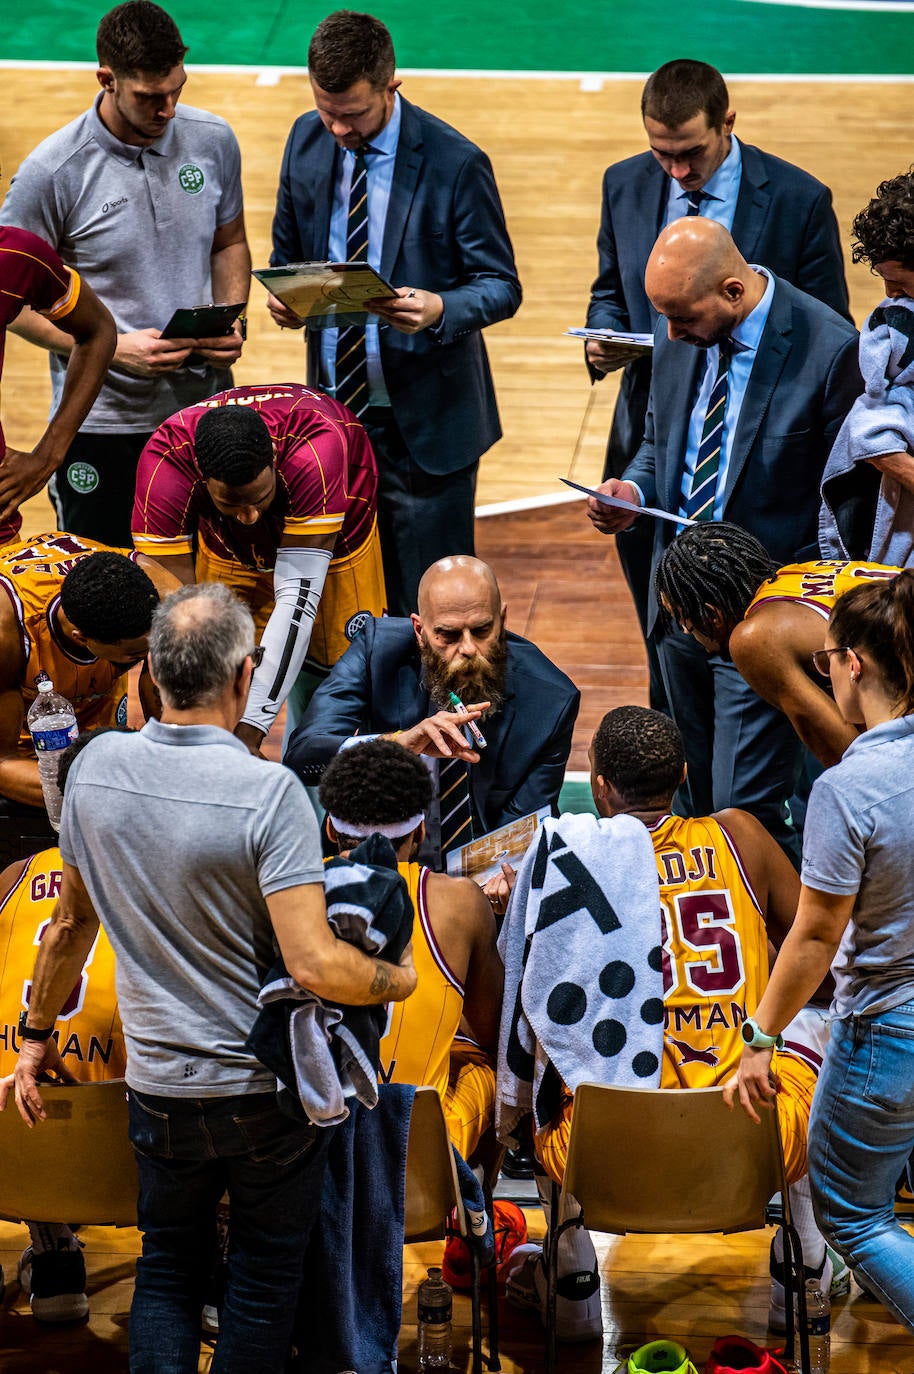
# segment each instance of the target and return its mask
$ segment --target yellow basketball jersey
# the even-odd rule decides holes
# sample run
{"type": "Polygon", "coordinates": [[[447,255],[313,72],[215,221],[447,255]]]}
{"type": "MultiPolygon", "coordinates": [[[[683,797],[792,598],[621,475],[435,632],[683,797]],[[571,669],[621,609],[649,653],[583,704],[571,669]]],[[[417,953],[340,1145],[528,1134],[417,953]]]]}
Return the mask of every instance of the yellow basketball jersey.
{"type": "Polygon", "coordinates": [[[865,580],[893,578],[901,570],[897,567],[865,562],[821,560],[814,562],[785,565],[758,589],[746,612],[746,619],[761,604],[771,601],[800,601],[827,620],[838,597],[865,580]]]}
{"type": "MultiPolygon", "coordinates": [[[[81,731],[117,724],[126,724],[127,694],[127,675],[105,660],[97,659],[63,637],[56,622],[62,580],[77,562],[95,552],[107,550],[107,546],[68,534],[45,534],[0,549],[0,587],[6,592],[14,608],[26,661],[21,690],[26,714],[36,696],[38,680],[47,677],[53,681],[55,689],[72,703],[81,731]]],[[[24,718],[18,746],[20,756],[31,758],[35,753],[24,718]]],[[[135,551],[127,549],[112,550],[136,560],[135,551]]]]}
{"type": "Polygon", "coordinates": [[[399,863],[398,869],[408,886],[416,917],[413,933],[413,956],[417,977],[417,988],[407,1000],[390,1005],[386,1030],[381,1042],[379,1078],[383,1081],[435,1087],[442,1099],[447,1092],[452,1043],[459,1026],[464,1001],[464,987],[449,968],[435,940],[427,908],[426,891],[429,870],[415,863],[399,863]]]}
{"type": "MultiPolygon", "coordinates": [[[[28,1007],[33,972],[38,946],[49,924],[62,879],[60,850],[54,847],[31,857],[13,888],[0,905],[0,992],[2,1011],[0,1018],[0,1075],[11,1073],[18,1053],[17,1025],[20,1012],[28,1007]]],[[[115,989],[115,955],[104,932],[100,929],[77,982],[67,998],[55,1025],[63,1063],[79,1080],[92,1081],[122,1077],[127,1064],[115,989]]]]}
{"type": "Polygon", "coordinates": [[[650,830],[659,877],[663,924],[664,1050],[661,1078],[662,1088],[715,1086],[724,1082],[735,1069],[742,1049],[740,1030],[743,1020],[755,1011],[768,980],[767,938],[763,915],[732,839],[720,824],[709,818],[687,819],[667,815],[650,830]]]}

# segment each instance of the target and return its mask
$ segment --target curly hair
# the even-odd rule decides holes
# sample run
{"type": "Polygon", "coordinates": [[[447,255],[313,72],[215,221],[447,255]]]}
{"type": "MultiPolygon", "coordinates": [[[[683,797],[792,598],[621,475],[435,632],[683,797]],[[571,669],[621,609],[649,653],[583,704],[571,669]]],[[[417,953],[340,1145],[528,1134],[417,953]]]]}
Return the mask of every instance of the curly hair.
{"type": "Polygon", "coordinates": [[[760,542],[739,526],[725,522],[702,521],[682,532],[664,552],[657,567],[655,578],[659,617],[664,628],[669,628],[673,620],[688,621],[695,630],[710,636],[713,629],[710,607],[718,611],[726,622],[734,625],[740,621],[761,584],[776,573],[778,565],[760,542]]]}
{"type": "Polygon", "coordinates": [[[97,29],[96,46],[99,65],[109,67],[116,76],[129,77],[142,73],[164,77],[182,63],[187,51],[175,22],[161,7],[149,0],[127,0],[103,16],[97,29]]]}
{"type": "Polygon", "coordinates": [[[429,771],[420,758],[392,740],[378,738],[356,745],[337,754],[323,773],[319,788],[319,800],[330,814],[342,821],[361,827],[375,825],[395,825],[427,810],[432,800],[433,790],[429,771]]]}
{"type": "Polygon", "coordinates": [[[198,422],[194,434],[194,452],[198,468],[205,479],[212,478],[230,487],[244,487],[267,467],[272,466],[274,455],[271,435],[263,418],[249,407],[219,406],[207,410],[198,422]]]}
{"type": "Polygon", "coordinates": [[[593,764],[595,772],[613,785],[626,805],[644,808],[655,805],[666,806],[682,779],[685,757],[681,734],[672,720],[661,712],[634,705],[628,705],[612,710],[604,716],[593,738],[593,764]]]}
{"type": "Polygon", "coordinates": [[[66,574],[61,587],[61,607],[66,617],[85,637],[106,645],[115,645],[124,640],[138,638],[149,633],[154,610],[159,605],[159,595],[153,582],[140,566],[125,555],[111,551],[99,551],[82,559],[66,574]]]}
{"type": "Polygon", "coordinates": [[[878,186],[876,195],[853,221],[852,262],[866,262],[872,269],[881,263],[892,261],[907,269],[914,268],[914,167],[908,171],[883,182],[878,186]]]}

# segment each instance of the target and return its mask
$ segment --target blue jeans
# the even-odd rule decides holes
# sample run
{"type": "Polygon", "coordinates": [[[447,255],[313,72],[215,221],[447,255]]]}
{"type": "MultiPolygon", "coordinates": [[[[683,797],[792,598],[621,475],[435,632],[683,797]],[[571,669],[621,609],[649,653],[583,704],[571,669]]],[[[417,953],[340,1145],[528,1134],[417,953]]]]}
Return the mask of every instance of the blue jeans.
{"type": "Polygon", "coordinates": [[[308,1236],[319,1207],[328,1131],[297,1123],[279,1111],[273,1093],[196,1099],[140,1095],[129,1091],[130,1134],[139,1168],[138,1224],[144,1236],[130,1317],[130,1369],[133,1374],[197,1374],[200,1346],[200,1317],[215,1254],[217,1204],[227,1188],[231,1207],[227,1286],[212,1374],[266,1374],[283,1369],[288,1352],[308,1236]]]}
{"type": "Polygon", "coordinates": [[[878,1016],[854,1016],[833,1022],[830,1041],[813,1100],[809,1131],[809,1170],[814,1205],[822,1234],[863,1277],[866,1286],[910,1329],[914,1330],[914,1239],[901,1228],[894,1216],[895,1187],[914,1146],[914,1002],[908,1002],[878,1016]]]}

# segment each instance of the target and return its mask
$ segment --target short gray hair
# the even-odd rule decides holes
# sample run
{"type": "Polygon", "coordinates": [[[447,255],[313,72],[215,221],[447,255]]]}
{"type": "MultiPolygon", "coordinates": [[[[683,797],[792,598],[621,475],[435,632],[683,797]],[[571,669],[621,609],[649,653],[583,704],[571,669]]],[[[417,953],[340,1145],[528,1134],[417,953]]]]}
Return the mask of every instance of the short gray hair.
{"type": "Polygon", "coordinates": [[[168,596],[154,612],[149,647],[150,667],[165,704],[175,709],[184,710],[209,705],[220,697],[255,642],[254,622],[249,611],[228,587],[220,583],[207,582],[183,587],[168,596]]]}

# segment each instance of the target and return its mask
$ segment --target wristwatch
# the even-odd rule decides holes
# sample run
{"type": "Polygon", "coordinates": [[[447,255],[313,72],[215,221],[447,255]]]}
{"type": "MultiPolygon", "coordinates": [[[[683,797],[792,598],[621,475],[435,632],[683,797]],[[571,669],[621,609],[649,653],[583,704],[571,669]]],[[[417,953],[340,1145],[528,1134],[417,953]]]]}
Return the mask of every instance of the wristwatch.
{"type": "Polygon", "coordinates": [[[18,1024],[18,1031],[20,1040],[47,1041],[53,1034],[54,1026],[44,1029],[40,1029],[27,1025],[27,1011],[23,1009],[20,1013],[18,1024]]]}
{"type": "Polygon", "coordinates": [[[773,1048],[782,1049],[784,1045],[783,1035],[779,1033],[775,1036],[768,1035],[763,1032],[754,1018],[748,1017],[741,1025],[741,1035],[744,1042],[754,1048],[773,1048]]]}

